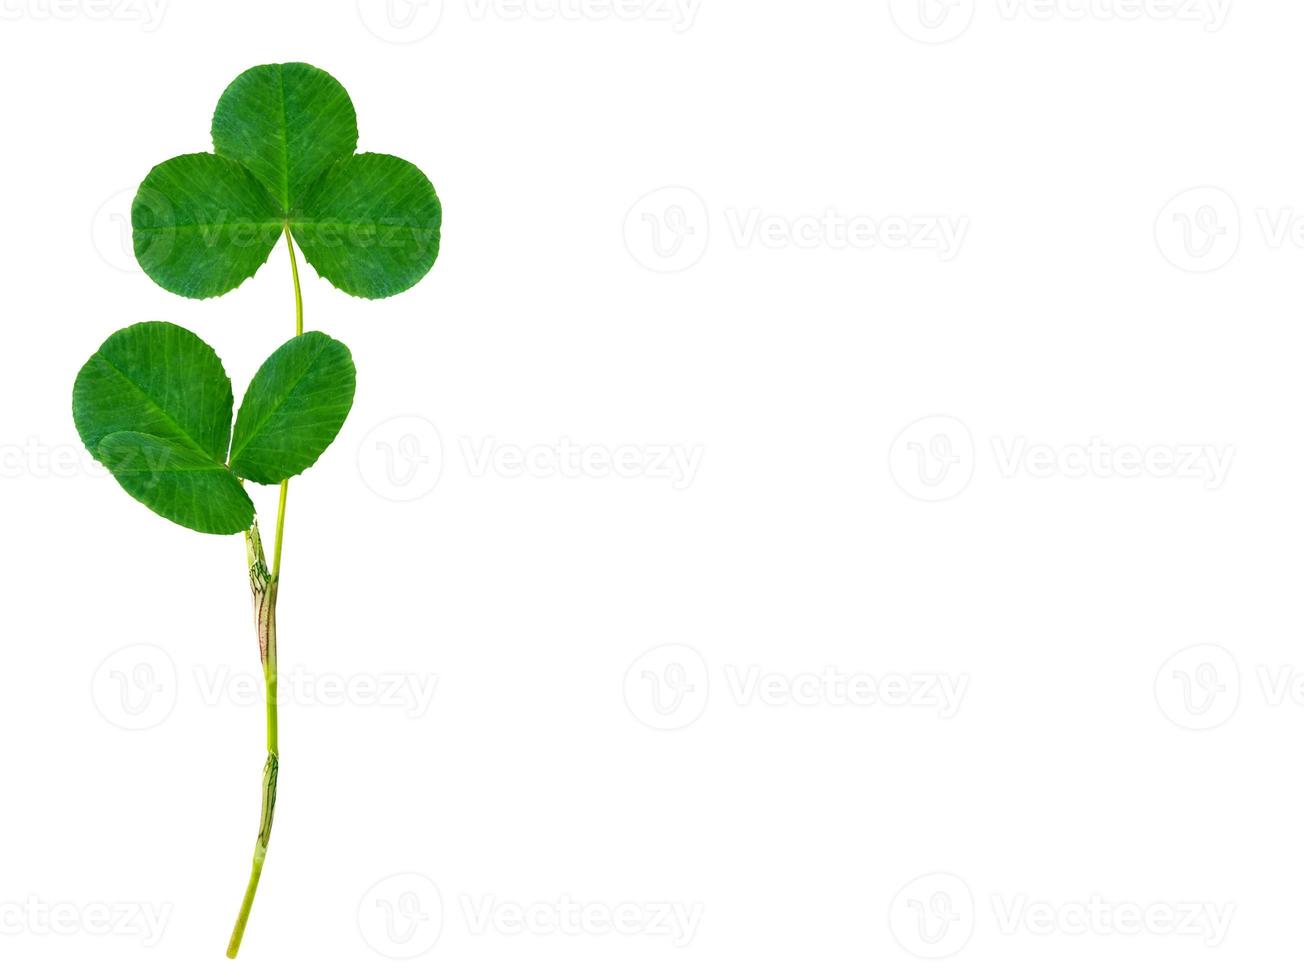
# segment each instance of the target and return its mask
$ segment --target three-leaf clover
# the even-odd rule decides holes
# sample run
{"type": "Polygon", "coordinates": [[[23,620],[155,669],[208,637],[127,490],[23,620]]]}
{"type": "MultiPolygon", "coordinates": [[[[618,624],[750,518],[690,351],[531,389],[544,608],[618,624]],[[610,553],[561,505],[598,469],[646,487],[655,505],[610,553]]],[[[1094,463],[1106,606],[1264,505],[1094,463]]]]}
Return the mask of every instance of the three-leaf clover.
{"type": "Polygon", "coordinates": [[[142,183],[132,206],[133,246],[141,266],[157,284],[191,299],[220,296],[255,274],[284,234],[289,252],[295,299],[295,336],[275,350],[256,372],[235,412],[232,384],[216,352],[195,334],[171,322],[141,322],[112,334],[83,366],[73,388],[73,417],[82,441],[130,495],[167,520],[212,535],[243,532],[267,702],[267,756],[263,771],[260,822],[250,877],[227,952],[233,958],[240,948],[270,841],[279,774],[276,615],[289,480],[314,464],[340,432],[353,402],[356,380],[353,359],[344,344],[318,331],[305,332],[296,245],[321,276],[346,293],[374,300],[409,289],[430,270],[439,252],[442,211],[435,189],[419,168],[394,156],[356,153],[358,134],[354,106],[342,86],[328,74],[304,63],[254,67],[237,78],[222,95],[212,120],[214,152],[180,155],[155,167],[142,183]],[[272,562],[266,561],[254,505],[244,481],[280,486],[272,562]]]}
{"type": "Polygon", "coordinates": [[[417,167],[398,157],[374,153],[355,154],[359,134],[353,105],[345,89],[327,73],[304,63],[257,66],[240,75],[222,94],[212,118],[213,153],[190,153],[155,166],[143,183],[132,205],[133,247],[143,269],[164,289],[191,298],[215,297],[233,289],[258,271],[283,232],[292,236],[312,268],[338,288],[355,296],[374,299],[391,296],[410,288],[430,270],[439,252],[442,209],[432,183],[417,167]]]}

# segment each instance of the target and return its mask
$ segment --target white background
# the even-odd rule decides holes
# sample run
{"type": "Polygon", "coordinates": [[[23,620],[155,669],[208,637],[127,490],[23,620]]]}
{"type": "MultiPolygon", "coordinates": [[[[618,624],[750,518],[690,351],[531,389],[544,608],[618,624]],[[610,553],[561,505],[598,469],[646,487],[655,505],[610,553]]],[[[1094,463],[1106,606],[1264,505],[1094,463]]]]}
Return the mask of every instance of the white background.
{"type": "Polygon", "coordinates": [[[11,976],[669,977],[1282,976],[1296,966],[1301,916],[1301,567],[1300,338],[1304,148],[1298,65],[1304,6],[1263,0],[812,2],[717,0],[613,6],[593,0],[456,0],[422,7],[346,2],[2,0],[0,79],[5,92],[3,352],[0,375],[6,657],[0,702],[6,786],[0,820],[0,969],[11,976]],[[360,367],[358,402],[335,447],[291,488],[281,609],[281,670],[311,681],[281,705],[281,795],[267,868],[238,964],[222,959],[256,834],[263,719],[240,538],[201,537],[156,518],[85,461],[68,410],[74,373],[110,332],[141,319],[172,319],[215,345],[240,391],[262,359],[293,331],[285,247],[240,290],[202,304],[166,294],[133,268],[121,234],[133,188],[155,162],[208,147],[209,115],[224,86],[249,65],[310,61],[342,80],[358,108],[362,148],[405,156],[431,175],[445,206],[443,253],[433,273],[401,298],[353,300],[306,273],[306,322],[348,342],[360,367]],[[134,915],[104,928],[100,902],[134,915]]]}

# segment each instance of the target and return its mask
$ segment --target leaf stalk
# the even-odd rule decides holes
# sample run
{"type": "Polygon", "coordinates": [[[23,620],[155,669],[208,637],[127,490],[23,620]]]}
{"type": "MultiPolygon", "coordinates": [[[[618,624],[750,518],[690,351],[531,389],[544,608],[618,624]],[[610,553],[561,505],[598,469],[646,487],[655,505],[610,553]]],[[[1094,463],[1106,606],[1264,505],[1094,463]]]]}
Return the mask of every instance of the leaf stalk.
{"type": "MultiPolygon", "coordinates": [[[[263,775],[260,826],[255,848],[251,873],[227,950],[227,957],[234,960],[238,954],[261,877],[271,834],[279,773],[278,682],[276,617],[289,480],[281,481],[274,541],[272,566],[269,572],[256,519],[245,535],[256,628],[265,682],[267,754],[263,775]]],[[[287,221],[285,229],[295,295],[295,337],[303,335],[303,301],[294,244],[287,221]]]]}

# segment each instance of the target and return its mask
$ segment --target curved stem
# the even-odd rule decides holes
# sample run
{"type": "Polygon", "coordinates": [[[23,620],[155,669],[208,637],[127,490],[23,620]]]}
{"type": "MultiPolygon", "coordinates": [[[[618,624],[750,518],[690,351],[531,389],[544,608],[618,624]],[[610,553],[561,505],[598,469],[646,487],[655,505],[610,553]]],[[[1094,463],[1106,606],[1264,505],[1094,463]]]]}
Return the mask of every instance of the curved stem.
{"type": "MultiPolygon", "coordinates": [[[[267,740],[267,758],[263,772],[261,818],[250,877],[227,951],[228,958],[235,959],[238,953],[260,880],[270,838],[275,807],[279,766],[278,721],[278,686],[276,616],[289,480],[281,482],[275,533],[272,567],[269,573],[256,519],[246,536],[247,553],[256,627],[265,682],[267,740]]],[[[295,337],[303,334],[303,303],[294,244],[287,221],[285,230],[295,294],[295,337]]]]}
{"type": "MultiPolygon", "coordinates": [[[[303,302],[294,242],[287,222],[285,228],[285,235],[288,249],[295,296],[295,337],[302,336],[304,323],[303,302]]],[[[279,582],[286,508],[289,480],[280,483],[280,494],[273,555],[272,578],[273,582],[279,582]]]]}
{"type": "Polygon", "coordinates": [[[285,233],[289,254],[295,294],[296,324],[296,336],[302,336],[304,323],[302,297],[295,248],[288,221],[285,226],[285,233]]]}

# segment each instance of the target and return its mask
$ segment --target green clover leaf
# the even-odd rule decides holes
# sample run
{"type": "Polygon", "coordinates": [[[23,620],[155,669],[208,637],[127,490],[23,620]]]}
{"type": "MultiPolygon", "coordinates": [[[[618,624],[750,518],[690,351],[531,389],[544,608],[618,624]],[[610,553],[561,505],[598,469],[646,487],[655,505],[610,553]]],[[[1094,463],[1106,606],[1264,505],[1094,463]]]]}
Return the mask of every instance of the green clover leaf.
{"type": "Polygon", "coordinates": [[[81,369],[74,384],[73,415],[78,432],[92,456],[105,465],[129,494],[160,515],[183,526],[206,533],[231,534],[247,530],[254,520],[254,506],[235,476],[225,464],[231,430],[233,395],[230,381],[216,353],[194,333],[167,322],[143,322],[113,333],[81,369]]]}
{"type": "Polygon", "coordinates": [[[402,292],[419,282],[433,265],[438,253],[442,206],[428,178],[414,165],[397,157],[371,153],[351,156],[337,163],[311,190],[298,213],[291,220],[291,229],[307,260],[322,277],[349,294],[367,298],[382,298],[402,292]]]}
{"type": "Polygon", "coordinates": [[[315,330],[292,339],[274,352],[258,370],[241,404],[232,441],[230,465],[236,474],[262,484],[277,484],[303,472],[317,460],[338,434],[352,405],[356,381],[355,367],[347,346],[315,330]]]}
{"type": "Polygon", "coordinates": [[[196,531],[214,534],[234,534],[247,530],[254,522],[254,506],[240,483],[226,466],[179,443],[137,432],[120,431],[109,435],[98,445],[101,458],[122,487],[134,498],[165,518],[196,531]]]}
{"type": "Polygon", "coordinates": [[[242,164],[271,192],[280,215],[288,215],[295,202],[301,200],[314,181],[332,164],[356,151],[358,136],[356,114],[351,100],[343,86],[326,72],[302,63],[258,66],[245,72],[229,85],[219,100],[212,122],[212,137],[216,154],[242,164]]]}
{"type": "Polygon", "coordinates": [[[355,154],[358,136],[355,111],[346,90],[326,72],[302,63],[257,66],[241,74],[223,93],[212,119],[215,154],[187,154],[161,163],[144,180],[132,207],[133,245],[141,266],[163,289],[192,298],[217,297],[235,288],[261,268],[283,231],[289,234],[318,274],[346,293],[363,298],[383,298],[409,289],[428,273],[439,253],[442,208],[432,183],[414,164],[384,154],[355,154]]]}
{"type": "Polygon", "coordinates": [[[284,221],[276,215],[274,205],[263,186],[242,165],[212,154],[201,153],[179,156],[155,167],[143,182],[132,206],[133,239],[137,258],[150,277],[170,291],[191,298],[208,298],[228,292],[253,275],[266,261],[284,229],[284,221]]]}

